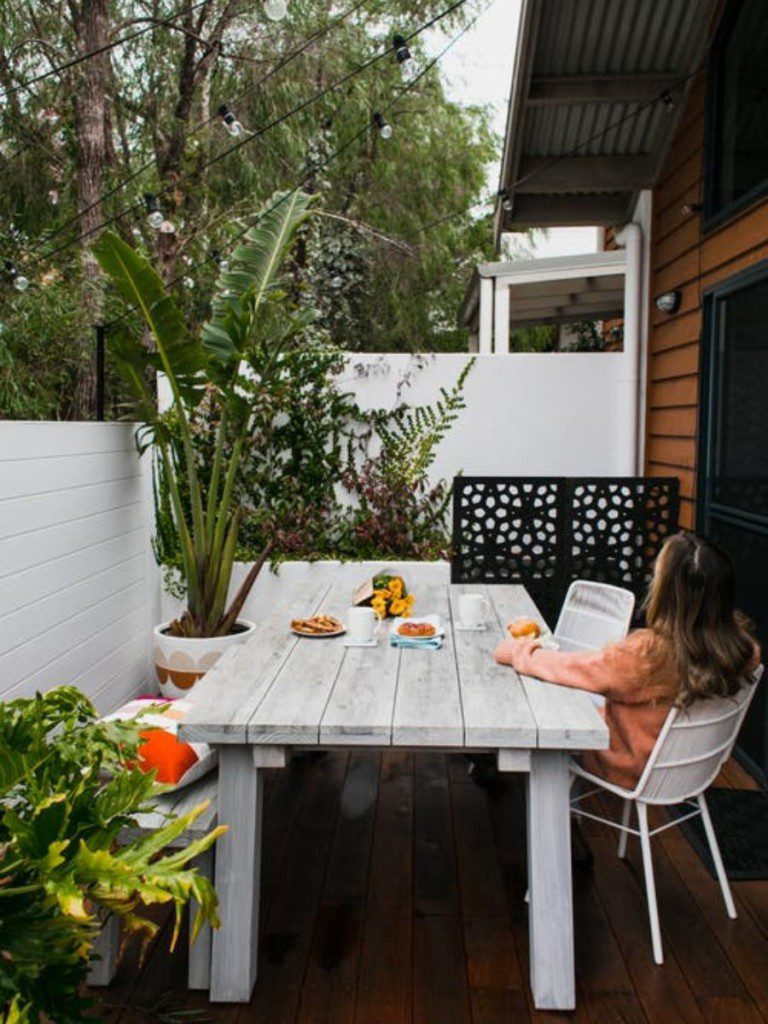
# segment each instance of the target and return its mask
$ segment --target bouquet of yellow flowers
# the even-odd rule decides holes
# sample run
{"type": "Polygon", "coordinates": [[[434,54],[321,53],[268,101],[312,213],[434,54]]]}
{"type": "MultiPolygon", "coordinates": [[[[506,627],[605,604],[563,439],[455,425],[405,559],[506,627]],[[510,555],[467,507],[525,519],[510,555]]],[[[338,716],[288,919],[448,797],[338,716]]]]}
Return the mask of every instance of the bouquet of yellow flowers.
{"type": "Polygon", "coordinates": [[[402,577],[383,574],[373,578],[373,596],[371,600],[371,605],[379,619],[383,619],[389,616],[398,617],[409,617],[412,613],[414,602],[414,595],[408,593],[405,583],[402,577]]]}

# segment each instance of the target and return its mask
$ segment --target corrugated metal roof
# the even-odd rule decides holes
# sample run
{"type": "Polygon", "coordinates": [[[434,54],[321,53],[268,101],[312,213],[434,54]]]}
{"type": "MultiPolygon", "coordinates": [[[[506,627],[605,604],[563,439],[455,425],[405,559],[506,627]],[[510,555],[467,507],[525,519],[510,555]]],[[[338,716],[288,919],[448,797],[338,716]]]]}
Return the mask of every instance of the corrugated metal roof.
{"type": "Polygon", "coordinates": [[[543,4],[535,52],[535,71],[536,75],[651,73],[677,72],[685,63],[696,27],[702,16],[702,5],[694,0],[556,0],[543,4]]]}
{"type": "Polygon", "coordinates": [[[652,186],[681,109],[683,96],[706,51],[717,0],[522,0],[522,19],[506,135],[500,187],[512,199],[513,211],[496,209],[496,233],[525,226],[577,223],[613,223],[629,215],[640,187],[652,186]],[[570,157],[615,159],[607,175],[591,174],[570,157]],[[645,164],[626,165],[625,174],[615,158],[646,158],[645,164]],[[533,173],[525,173],[528,158],[545,163],[533,173]],[[567,202],[556,199],[579,195],[570,212],[567,202]],[[557,173],[553,176],[550,160],[558,160],[557,173]],[[595,221],[584,220],[594,211],[595,221]],[[537,190],[536,177],[543,181],[537,190]]]}

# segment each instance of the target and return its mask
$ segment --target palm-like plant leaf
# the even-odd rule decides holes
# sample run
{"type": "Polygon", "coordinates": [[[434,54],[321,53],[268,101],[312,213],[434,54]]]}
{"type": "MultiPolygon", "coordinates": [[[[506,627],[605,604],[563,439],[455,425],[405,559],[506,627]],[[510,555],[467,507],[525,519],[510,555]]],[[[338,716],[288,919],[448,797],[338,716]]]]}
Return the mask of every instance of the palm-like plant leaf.
{"type": "Polygon", "coordinates": [[[234,250],[227,270],[220,273],[216,283],[216,293],[212,301],[212,318],[202,329],[203,344],[210,355],[224,363],[231,363],[241,357],[250,337],[252,325],[261,305],[275,286],[281,265],[295,237],[296,231],[309,214],[312,198],[303,192],[295,191],[288,193],[276,193],[256,224],[245,234],[243,243],[234,250]]]}

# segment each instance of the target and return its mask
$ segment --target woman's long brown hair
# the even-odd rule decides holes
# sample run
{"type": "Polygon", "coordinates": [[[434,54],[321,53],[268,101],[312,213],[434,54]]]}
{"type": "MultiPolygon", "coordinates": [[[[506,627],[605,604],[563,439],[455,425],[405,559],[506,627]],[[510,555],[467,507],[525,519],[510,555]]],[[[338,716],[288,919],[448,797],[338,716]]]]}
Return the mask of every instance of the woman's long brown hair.
{"type": "Polygon", "coordinates": [[[755,644],[750,635],[748,621],[734,607],[734,569],[727,555],[710,542],[687,532],[681,532],[668,539],[659,554],[645,606],[647,625],[670,642],[676,660],[680,685],[676,703],[685,707],[698,698],[734,695],[742,684],[755,656],[755,644]]]}

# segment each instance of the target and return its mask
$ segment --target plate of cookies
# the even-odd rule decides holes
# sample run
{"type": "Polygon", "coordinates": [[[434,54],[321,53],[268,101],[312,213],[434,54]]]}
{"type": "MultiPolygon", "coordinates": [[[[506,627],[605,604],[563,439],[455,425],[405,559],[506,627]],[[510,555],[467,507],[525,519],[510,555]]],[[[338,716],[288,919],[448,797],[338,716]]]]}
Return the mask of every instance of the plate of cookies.
{"type": "Polygon", "coordinates": [[[299,636],[312,639],[331,638],[343,635],[346,631],[344,624],[336,617],[325,614],[318,614],[307,618],[298,618],[291,620],[291,629],[293,633],[299,636]]]}

